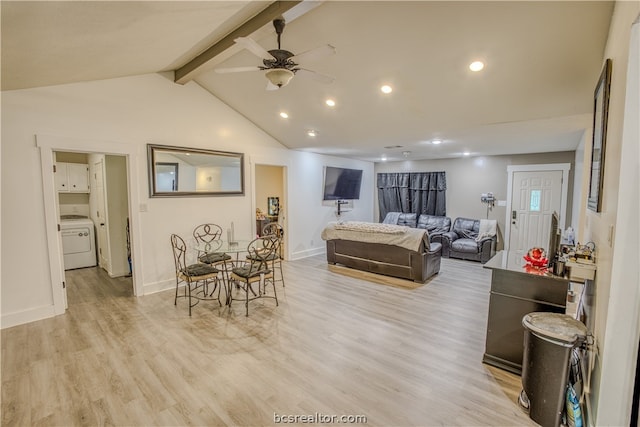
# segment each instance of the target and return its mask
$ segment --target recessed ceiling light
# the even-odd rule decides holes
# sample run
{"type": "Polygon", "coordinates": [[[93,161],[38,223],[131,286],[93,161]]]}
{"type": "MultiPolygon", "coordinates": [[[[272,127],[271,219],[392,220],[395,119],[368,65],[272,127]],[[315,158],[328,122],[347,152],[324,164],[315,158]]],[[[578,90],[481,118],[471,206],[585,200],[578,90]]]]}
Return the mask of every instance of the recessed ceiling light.
{"type": "Polygon", "coordinates": [[[386,160],[387,162],[387,158],[386,155],[382,155],[381,157],[381,161],[385,162],[386,160]]]}
{"type": "Polygon", "coordinates": [[[388,85],[383,85],[380,89],[383,93],[388,94],[392,92],[392,87],[388,85]]]}
{"type": "Polygon", "coordinates": [[[307,131],[307,135],[311,137],[313,137],[317,136],[317,131],[312,129],[308,130],[307,131]]]}
{"type": "Polygon", "coordinates": [[[431,143],[435,145],[437,145],[442,143],[442,140],[437,139],[433,139],[431,143]]]}
{"type": "Polygon", "coordinates": [[[466,151],[462,153],[464,157],[465,156],[469,156],[470,154],[470,152],[466,151]]]}
{"type": "Polygon", "coordinates": [[[482,70],[484,67],[484,63],[480,61],[474,61],[469,65],[469,69],[472,71],[476,72],[482,70]]]}
{"type": "Polygon", "coordinates": [[[285,119],[289,117],[289,115],[285,112],[284,111],[279,113],[280,117],[285,118],[285,119]]]}
{"type": "Polygon", "coordinates": [[[327,106],[332,107],[334,107],[336,104],[334,100],[332,99],[327,99],[325,102],[327,106]]]}

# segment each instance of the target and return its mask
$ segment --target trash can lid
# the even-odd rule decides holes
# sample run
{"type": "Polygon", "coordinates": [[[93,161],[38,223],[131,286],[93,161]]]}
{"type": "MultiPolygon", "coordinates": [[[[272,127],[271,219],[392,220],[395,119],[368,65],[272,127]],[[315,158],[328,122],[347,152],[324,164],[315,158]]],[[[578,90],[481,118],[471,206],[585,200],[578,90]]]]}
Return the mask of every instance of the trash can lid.
{"type": "Polygon", "coordinates": [[[525,328],[539,335],[568,343],[573,343],[584,340],[587,334],[587,329],[584,324],[568,315],[559,313],[539,312],[526,314],[522,319],[522,323],[525,328]]]}

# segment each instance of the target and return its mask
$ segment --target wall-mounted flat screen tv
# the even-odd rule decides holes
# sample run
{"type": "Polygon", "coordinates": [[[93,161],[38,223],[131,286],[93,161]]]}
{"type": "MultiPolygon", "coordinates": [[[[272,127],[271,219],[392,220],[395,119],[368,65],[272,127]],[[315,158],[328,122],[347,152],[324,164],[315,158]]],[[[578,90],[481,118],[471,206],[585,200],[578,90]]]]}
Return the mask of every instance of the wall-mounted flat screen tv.
{"type": "Polygon", "coordinates": [[[359,199],[363,171],[354,169],[326,166],[324,173],[324,185],[323,200],[350,200],[359,199]]]}

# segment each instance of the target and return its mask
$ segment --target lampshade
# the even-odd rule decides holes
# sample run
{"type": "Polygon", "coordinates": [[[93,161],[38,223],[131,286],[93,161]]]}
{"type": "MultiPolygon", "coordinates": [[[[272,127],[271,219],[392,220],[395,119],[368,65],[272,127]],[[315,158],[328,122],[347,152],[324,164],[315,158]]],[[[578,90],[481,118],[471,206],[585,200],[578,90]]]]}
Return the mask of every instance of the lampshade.
{"type": "Polygon", "coordinates": [[[270,82],[276,86],[281,87],[287,85],[291,79],[295,74],[291,71],[284,68],[274,68],[276,69],[271,69],[266,72],[265,75],[270,82]]]}

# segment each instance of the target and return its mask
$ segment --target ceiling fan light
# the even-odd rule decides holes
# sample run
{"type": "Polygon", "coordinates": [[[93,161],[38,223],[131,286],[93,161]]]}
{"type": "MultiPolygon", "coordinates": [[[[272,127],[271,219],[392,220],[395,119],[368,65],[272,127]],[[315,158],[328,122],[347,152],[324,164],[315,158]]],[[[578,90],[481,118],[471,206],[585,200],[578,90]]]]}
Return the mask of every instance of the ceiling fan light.
{"type": "Polygon", "coordinates": [[[274,85],[278,87],[286,86],[294,75],[292,71],[282,68],[269,69],[271,70],[266,71],[265,75],[270,82],[274,85]]]}

